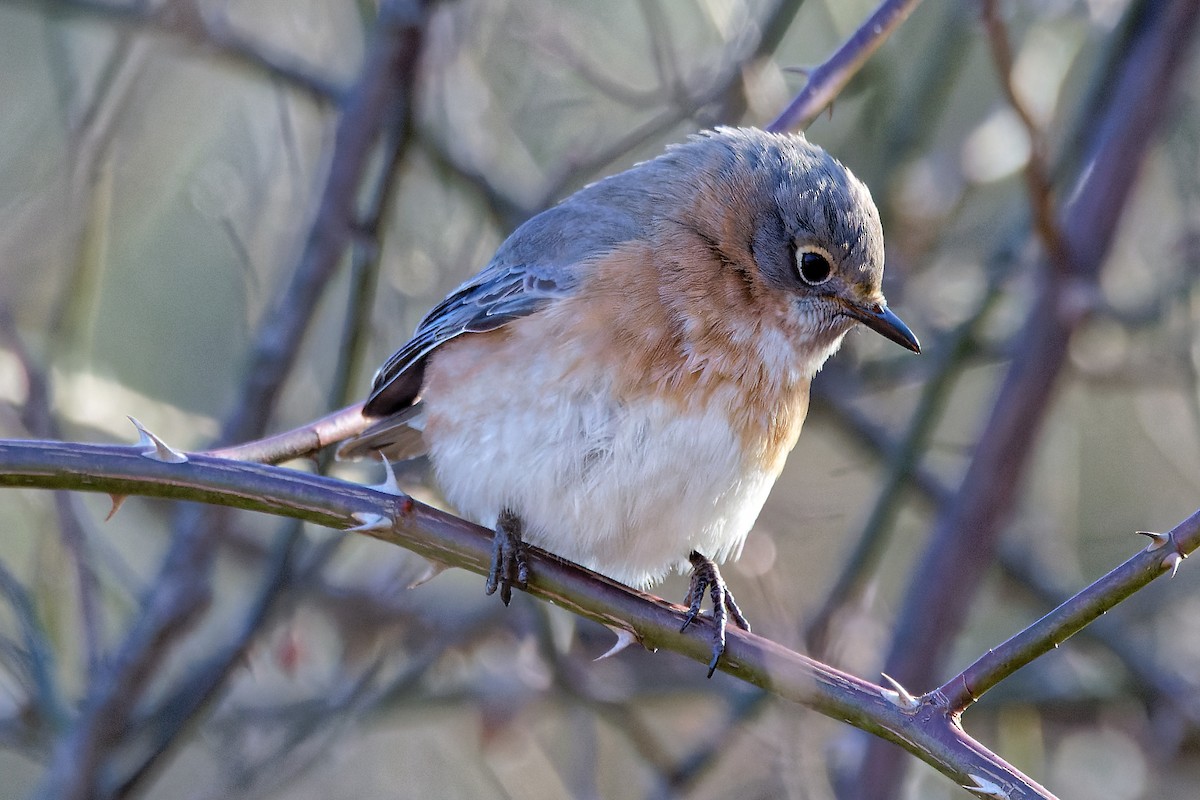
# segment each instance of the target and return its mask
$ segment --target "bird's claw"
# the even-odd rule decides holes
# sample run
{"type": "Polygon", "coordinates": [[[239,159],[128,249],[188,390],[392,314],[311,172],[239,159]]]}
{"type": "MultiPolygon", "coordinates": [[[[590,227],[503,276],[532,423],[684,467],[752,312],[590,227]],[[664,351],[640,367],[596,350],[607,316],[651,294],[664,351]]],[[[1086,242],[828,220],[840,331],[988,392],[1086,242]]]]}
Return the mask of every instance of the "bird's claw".
{"type": "Polygon", "coordinates": [[[686,630],[699,616],[706,589],[710,596],[713,606],[713,620],[715,628],[712,645],[712,658],[708,666],[708,678],[712,677],[725,650],[727,621],[731,619],[741,629],[750,631],[750,625],[740,610],[714,562],[697,552],[692,552],[688,558],[693,567],[690,577],[689,589],[685,601],[689,610],[680,631],[686,630]]]}
{"type": "Polygon", "coordinates": [[[528,567],[524,543],[521,537],[521,519],[514,513],[505,509],[498,517],[494,534],[490,568],[485,586],[485,594],[490,595],[499,590],[500,598],[506,607],[511,601],[512,587],[525,588],[528,581],[528,567]]]}

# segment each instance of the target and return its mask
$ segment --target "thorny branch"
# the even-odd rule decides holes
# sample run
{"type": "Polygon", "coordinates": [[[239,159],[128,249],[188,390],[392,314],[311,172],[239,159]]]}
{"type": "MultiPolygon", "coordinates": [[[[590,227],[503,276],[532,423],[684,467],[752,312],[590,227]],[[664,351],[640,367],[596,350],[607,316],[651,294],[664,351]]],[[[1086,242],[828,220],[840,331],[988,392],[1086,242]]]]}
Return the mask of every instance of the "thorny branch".
{"type": "Polygon", "coordinates": [[[805,86],[789,105],[766,129],[773,131],[786,131],[806,128],[825,109],[875,52],[915,9],[921,0],[884,0],[876,10],[828,60],[810,72],[805,86]]]}
{"type": "MultiPolygon", "coordinates": [[[[1032,627],[992,650],[955,679],[925,697],[913,698],[899,688],[887,689],[857,679],[748,633],[733,632],[722,670],[776,694],[900,744],[953,779],[970,786],[974,776],[1006,789],[1008,797],[1053,797],[967,736],[956,721],[962,710],[1000,680],[1062,642],[1105,611],[1161,575],[1174,573],[1181,560],[1200,546],[1200,510],[1167,534],[1155,534],[1149,547],[1084,590],[1032,627]]],[[[394,493],[280,468],[235,462],[195,454],[182,463],[166,462],[153,448],[0,440],[0,485],[95,491],[186,499],[296,518],[370,536],[408,549],[440,563],[486,574],[490,550],[490,532],[394,493]]],[[[703,631],[678,632],[684,608],[630,589],[543,552],[534,551],[530,593],[607,626],[628,631],[646,647],[668,649],[704,663],[709,657],[709,643],[703,631]]]]}
{"type": "MultiPolygon", "coordinates": [[[[182,463],[171,463],[146,446],[110,446],[0,440],[0,485],[98,491],[185,499],[292,517],[362,534],[404,547],[436,562],[486,574],[490,550],[490,532],[396,494],[282,468],[222,460],[195,453],[182,463]]],[[[855,678],[740,630],[732,636],[722,670],[778,695],[854,725],[901,745],[965,786],[977,779],[1005,788],[1010,798],[1053,796],[967,736],[957,724],[962,692],[913,699],[899,688],[888,689],[855,678]]],[[[607,626],[628,631],[648,649],[668,649],[704,663],[709,657],[709,643],[704,631],[678,632],[685,609],[630,589],[543,552],[534,551],[530,593],[607,626]]],[[[977,694],[1040,652],[1056,645],[1113,604],[1160,575],[1172,573],[1177,560],[1200,546],[1200,511],[1170,532],[1170,548],[1147,549],[1075,598],[1064,613],[1050,616],[1032,630],[996,648],[961,680],[977,694]]]]}

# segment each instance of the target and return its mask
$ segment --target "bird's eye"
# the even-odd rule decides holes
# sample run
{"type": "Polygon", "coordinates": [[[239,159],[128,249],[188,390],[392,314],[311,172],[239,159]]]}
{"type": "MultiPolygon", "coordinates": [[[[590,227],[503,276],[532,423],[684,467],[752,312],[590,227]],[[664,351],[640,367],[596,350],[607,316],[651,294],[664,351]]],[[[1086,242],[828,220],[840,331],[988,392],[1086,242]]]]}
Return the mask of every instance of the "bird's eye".
{"type": "Polygon", "coordinates": [[[809,285],[819,285],[831,278],[832,270],[828,256],[820,250],[809,247],[799,249],[796,255],[797,269],[801,278],[809,285]]]}

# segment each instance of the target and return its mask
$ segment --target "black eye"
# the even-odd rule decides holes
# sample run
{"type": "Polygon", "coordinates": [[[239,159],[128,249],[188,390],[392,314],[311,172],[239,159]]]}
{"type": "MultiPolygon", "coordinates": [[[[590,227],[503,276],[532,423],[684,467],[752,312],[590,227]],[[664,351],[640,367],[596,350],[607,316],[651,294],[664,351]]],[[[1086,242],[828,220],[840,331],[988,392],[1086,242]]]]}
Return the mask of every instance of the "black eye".
{"type": "Polygon", "coordinates": [[[818,285],[828,280],[832,273],[832,269],[829,260],[822,252],[812,249],[800,249],[796,256],[798,272],[803,280],[810,285],[818,285]]]}

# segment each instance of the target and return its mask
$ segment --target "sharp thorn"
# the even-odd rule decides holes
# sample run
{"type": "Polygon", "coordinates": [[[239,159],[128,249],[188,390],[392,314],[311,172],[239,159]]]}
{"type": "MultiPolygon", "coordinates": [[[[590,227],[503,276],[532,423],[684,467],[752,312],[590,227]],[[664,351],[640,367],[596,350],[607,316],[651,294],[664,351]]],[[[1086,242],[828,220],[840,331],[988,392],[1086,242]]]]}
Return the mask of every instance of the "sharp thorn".
{"type": "Polygon", "coordinates": [[[594,659],[594,661],[598,661],[612,657],[637,642],[637,637],[633,632],[626,629],[614,626],[606,626],[617,636],[616,641],[609,650],[594,659]]]}
{"type": "Polygon", "coordinates": [[[1136,531],[1137,534],[1147,537],[1151,540],[1146,549],[1148,551],[1159,549],[1167,545],[1171,538],[1169,534],[1146,531],[1136,531]]]}
{"type": "Polygon", "coordinates": [[[389,460],[381,454],[381,460],[385,470],[385,478],[382,483],[371,486],[370,488],[390,495],[399,496],[406,496],[406,493],[402,491],[398,483],[394,469],[389,460]]]}
{"type": "Polygon", "coordinates": [[[414,589],[427,583],[448,569],[448,565],[442,562],[438,561],[429,560],[426,569],[405,588],[414,589]]]}
{"type": "Polygon", "coordinates": [[[110,495],[112,505],[108,513],[104,519],[104,523],[112,519],[119,510],[127,498],[127,495],[111,494],[110,495]]]}
{"type": "Polygon", "coordinates": [[[973,774],[968,774],[974,785],[962,785],[963,788],[972,793],[982,797],[996,798],[999,800],[1007,800],[1010,796],[1009,792],[1003,789],[1001,785],[986,778],[973,774]]]}
{"type": "Polygon", "coordinates": [[[359,524],[355,526],[344,529],[348,532],[367,532],[392,529],[392,524],[390,520],[382,514],[361,512],[355,512],[350,515],[359,524]]]}
{"type": "Polygon", "coordinates": [[[899,708],[906,711],[914,711],[921,706],[921,701],[910,693],[897,681],[886,673],[881,673],[884,680],[891,685],[892,689],[881,688],[881,693],[884,698],[899,708]]]}
{"type": "Polygon", "coordinates": [[[1170,569],[1170,578],[1175,576],[1182,561],[1185,556],[1177,552],[1172,552],[1165,556],[1160,566],[1165,570],[1170,569]]]}
{"type": "Polygon", "coordinates": [[[135,417],[127,416],[139,433],[139,440],[137,444],[143,447],[141,456],[166,463],[184,463],[188,461],[188,457],[183,453],[169,446],[160,438],[148,430],[135,417]]]}

